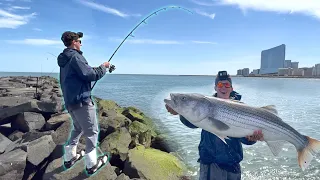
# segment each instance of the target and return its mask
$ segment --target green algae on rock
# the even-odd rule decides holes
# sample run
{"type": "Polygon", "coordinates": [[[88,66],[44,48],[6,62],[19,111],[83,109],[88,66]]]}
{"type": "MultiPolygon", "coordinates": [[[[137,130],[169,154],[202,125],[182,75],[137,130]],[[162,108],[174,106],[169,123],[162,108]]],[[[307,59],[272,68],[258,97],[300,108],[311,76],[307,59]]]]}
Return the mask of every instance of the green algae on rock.
{"type": "Polygon", "coordinates": [[[185,173],[187,169],[185,165],[175,156],[171,154],[155,149],[149,148],[143,147],[145,146],[138,145],[133,149],[129,150],[128,159],[125,164],[123,172],[131,177],[129,178],[134,178],[138,177],[146,179],[159,180],[169,179],[171,180],[180,179],[185,173]]]}

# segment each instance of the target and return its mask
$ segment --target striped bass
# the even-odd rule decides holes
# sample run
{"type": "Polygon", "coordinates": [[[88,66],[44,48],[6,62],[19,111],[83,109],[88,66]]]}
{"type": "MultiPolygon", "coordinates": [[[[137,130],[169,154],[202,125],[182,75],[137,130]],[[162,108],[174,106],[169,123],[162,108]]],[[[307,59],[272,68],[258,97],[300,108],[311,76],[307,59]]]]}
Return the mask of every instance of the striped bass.
{"type": "Polygon", "coordinates": [[[261,107],[255,107],[247,105],[238,101],[207,96],[194,93],[170,93],[170,99],[164,99],[164,102],[175,111],[186,118],[188,121],[196,126],[214,134],[226,143],[225,139],[229,137],[240,138],[252,135],[256,131],[261,130],[265,141],[273,154],[276,156],[280,153],[285,142],[288,142],[294,145],[298,153],[298,164],[303,171],[308,167],[313,158],[320,150],[320,141],[304,135],[300,133],[281,119],[274,105],[272,105],[261,107]]]}

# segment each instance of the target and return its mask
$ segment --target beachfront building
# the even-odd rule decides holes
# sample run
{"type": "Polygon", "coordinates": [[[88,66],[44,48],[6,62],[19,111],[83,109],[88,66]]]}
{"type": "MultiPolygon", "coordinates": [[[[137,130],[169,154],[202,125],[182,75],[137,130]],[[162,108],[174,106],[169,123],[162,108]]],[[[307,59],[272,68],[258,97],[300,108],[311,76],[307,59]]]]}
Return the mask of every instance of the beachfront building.
{"type": "Polygon", "coordinates": [[[312,75],[313,71],[314,68],[313,67],[309,68],[311,67],[305,67],[301,68],[298,69],[302,69],[304,71],[303,76],[306,76],[311,77],[313,74],[312,75]]]}
{"type": "Polygon", "coordinates": [[[320,76],[320,64],[315,64],[315,65],[313,69],[313,76],[320,76]]]}
{"type": "Polygon", "coordinates": [[[278,71],[278,75],[281,76],[291,76],[292,74],[292,68],[279,68],[278,71]]]}
{"type": "Polygon", "coordinates": [[[299,63],[300,62],[291,62],[291,68],[296,69],[300,68],[298,67],[299,63]]]}
{"type": "Polygon", "coordinates": [[[259,74],[277,74],[279,68],[284,68],[285,62],[285,56],[286,48],[285,44],[284,44],[277,46],[270,49],[264,50],[261,53],[261,65],[259,74]]]}
{"type": "Polygon", "coordinates": [[[243,69],[242,70],[242,75],[244,76],[248,76],[249,74],[249,68],[245,68],[243,69]]]}
{"type": "Polygon", "coordinates": [[[285,60],[284,64],[284,68],[291,68],[291,60],[285,60]]]}

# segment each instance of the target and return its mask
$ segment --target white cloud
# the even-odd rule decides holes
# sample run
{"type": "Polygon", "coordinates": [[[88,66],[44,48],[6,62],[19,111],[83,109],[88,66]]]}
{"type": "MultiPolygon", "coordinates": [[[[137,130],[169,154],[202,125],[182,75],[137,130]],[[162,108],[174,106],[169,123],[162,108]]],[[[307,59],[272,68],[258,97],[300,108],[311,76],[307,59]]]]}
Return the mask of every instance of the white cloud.
{"type": "Polygon", "coordinates": [[[298,13],[313,16],[319,18],[320,18],[320,1],[318,0],[253,0],[217,0],[217,4],[222,5],[227,5],[238,6],[241,10],[245,11],[250,9],[258,11],[264,11],[275,12],[292,14],[293,13],[298,13]]]}
{"type": "Polygon", "coordinates": [[[195,9],[197,10],[194,11],[200,15],[211,18],[212,19],[216,18],[215,17],[215,14],[214,13],[210,14],[206,12],[199,10],[195,9]]]}
{"type": "Polygon", "coordinates": [[[190,41],[197,44],[218,44],[216,42],[204,41],[190,41]]]}
{"type": "Polygon", "coordinates": [[[33,45],[39,46],[44,45],[56,45],[60,44],[63,45],[62,41],[58,40],[41,39],[26,39],[22,40],[7,40],[8,43],[14,44],[18,44],[33,45]]]}
{"type": "Polygon", "coordinates": [[[33,28],[33,30],[38,31],[42,31],[42,29],[38,28],[33,28]]]}
{"type": "Polygon", "coordinates": [[[15,6],[14,6],[10,7],[13,9],[27,10],[31,8],[29,7],[15,6]]]}
{"type": "Polygon", "coordinates": [[[215,4],[214,3],[210,3],[202,1],[196,0],[189,0],[192,2],[198,5],[205,6],[214,6],[215,4]]]}
{"type": "MultiPolygon", "coordinates": [[[[132,44],[182,44],[184,43],[180,42],[172,40],[162,40],[146,39],[127,39],[125,42],[132,44]]],[[[114,41],[120,42],[124,39],[109,38],[109,40],[114,41]]]]}
{"type": "Polygon", "coordinates": [[[113,8],[108,7],[104,5],[88,1],[84,0],[78,0],[78,2],[84,5],[93,9],[95,9],[109,14],[113,14],[113,15],[122,17],[126,18],[124,17],[135,16],[142,16],[139,14],[129,14],[125,13],[113,8]]]}
{"type": "Polygon", "coordinates": [[[7,12],[7,11],[0,9],[0,28],[8,28],[15,29],[22,25],[23,25],[27,24],[30,20],[32,18],[36,16],[36,13],[32,13],[27,15],[19,15],[7,12]]]}

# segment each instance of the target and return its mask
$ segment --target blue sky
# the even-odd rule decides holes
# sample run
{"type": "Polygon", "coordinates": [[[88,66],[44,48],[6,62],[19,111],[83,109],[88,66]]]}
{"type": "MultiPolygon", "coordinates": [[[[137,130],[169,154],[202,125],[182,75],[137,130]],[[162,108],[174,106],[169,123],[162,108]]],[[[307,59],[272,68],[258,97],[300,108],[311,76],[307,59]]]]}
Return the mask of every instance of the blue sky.
{"type": "Polygon", "coordinates": [[[51,54],[58,55],[64,47],[60,39],[62,33],[67,30],[84,32],[84,36],[82,49],[86,58],[90,65],[97,66],[108,60],[121,41],[141,20],[154,11],[167,6],[180,6],[191,10],[193,14],[183,10],[175,9],[163,11],[149,19],[146,24],[141,25],[133,34],[135,38],[129,38],[121,47],[110,62],[118,69],[113,73],[142,74],[215,74],[220,70],[227,70],[232,74],[236,74],[237,69],[248,67],[250,70],[260,68],[260,51],[282,44],[286,44],[286,59],[300,62],[299,66],[305,66],[310,67],[320,62],[320,35],[320,0],[301,1],[275,0],[262,1],[238,0],[137,0],[133,1],[123,0],[90,0],[0,0],[0,46],[1,62],[0,71],[29,72],[59,72],[55,57],[51,54]]]}

